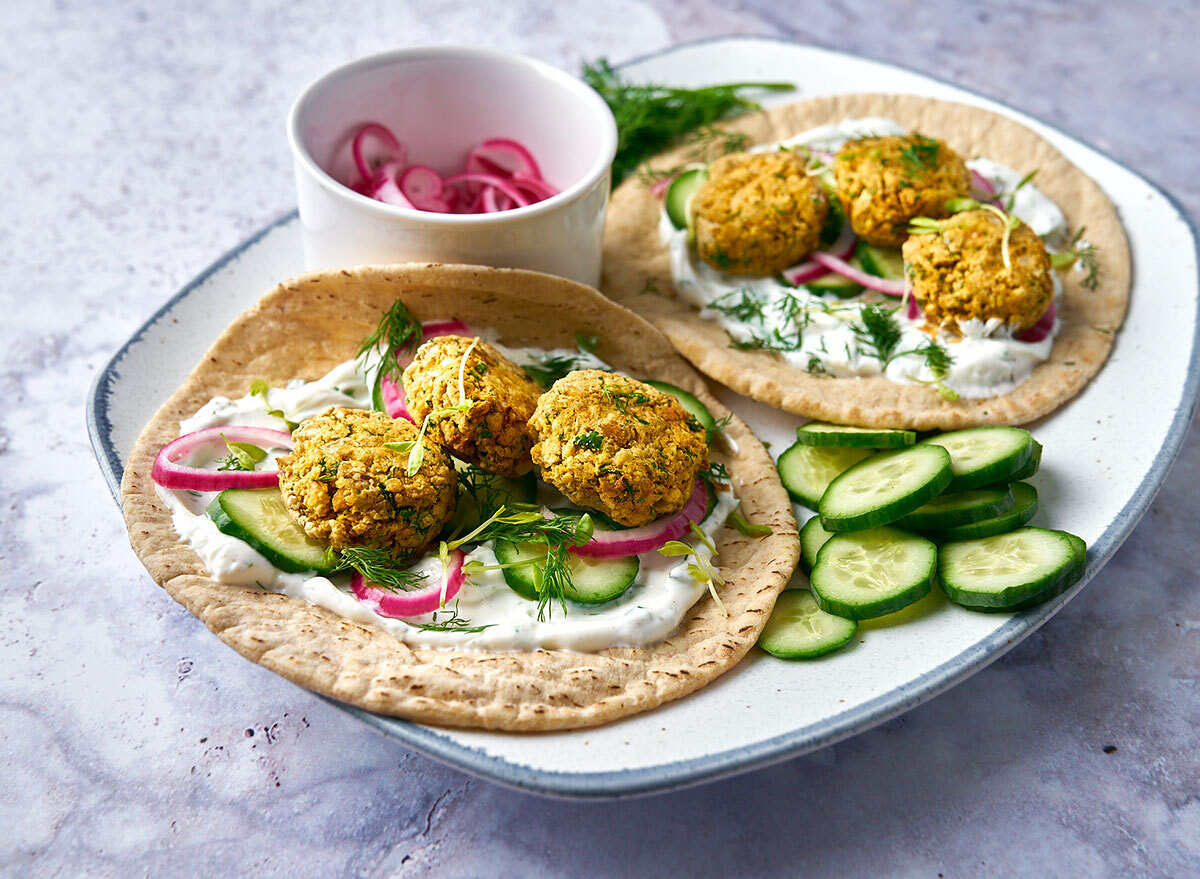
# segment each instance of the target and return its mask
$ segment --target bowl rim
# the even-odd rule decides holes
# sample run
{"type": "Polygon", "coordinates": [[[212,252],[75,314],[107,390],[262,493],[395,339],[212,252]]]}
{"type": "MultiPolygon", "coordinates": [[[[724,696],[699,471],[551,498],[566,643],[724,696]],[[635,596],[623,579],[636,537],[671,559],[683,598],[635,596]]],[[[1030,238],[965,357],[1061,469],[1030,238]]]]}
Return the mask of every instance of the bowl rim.
{"type": "Polygon", "coordinates": [[[508,51],[468,45],[447,44],[403,48],[372,54],[333,68],[310,82],[293,101],[287,117],[287,138],[297,167],[303,169],[312,180],[332,195],[381,218],[399,219],[434,226],[478,226],[503,225],[549,212],[578,200],[606,176],[615,157],[618,137],[615,119],[609,106],[597,92],[581,80],[560,69],[538,59],[508,51]],[[388,67],[398,61],[454,57],[486,58],[530,69],[557,83],[573,93],[599,117],[604,130],[599,158],[582,177],[550,198],[525,206],[490,213],[470,214],[443,213],[405,208],[385,203],[356,192],[334,178],[317,163],[303,143],[299,131],[302,114],[314,94],[342,78],[371,69],[388,67]]]}

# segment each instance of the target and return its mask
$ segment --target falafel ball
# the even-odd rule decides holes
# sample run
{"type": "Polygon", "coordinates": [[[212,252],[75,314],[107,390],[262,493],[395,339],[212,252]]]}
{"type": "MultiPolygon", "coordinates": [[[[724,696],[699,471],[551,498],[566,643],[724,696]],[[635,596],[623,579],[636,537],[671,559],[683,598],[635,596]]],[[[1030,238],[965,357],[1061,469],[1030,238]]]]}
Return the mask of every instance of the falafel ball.
{"type": "Polygon", "coordinates": [[[908,223],[916,216],[940,218],[948,215],[947,200],[970,195],[970,173],[961,157],[944,143],[919,134],[898,136],[869,137],[846,142],[837,153],[834,165],[837,195],[856,235],[869,244],[900,247],[908,236],[908,223]]]}
{"type": "Polygon", "coordinates": [[[709,167],[707,179],[695,195],[691,206],[697,253],[709,265],[726,272],[771,276],[799,262],[816,248],[829,208],[824,189],[811,177],[807,176],[804,162],[790,151],[731,154],[719,158],[709,167]]]}
{"type": "Polygon", "coordinates": [[[1054,291],[1049,256],[1041,239],[1022,221],[1010,232],[1008,243],[1009,265],[1005,266],[1003,248],[1005,221],[991,211],[981,209],[960,213],[942,222],[942,232],[913,235],[905,242],[902,252],[914,294],[921,303],[929,326],[957,329],[957,323],[973,318],[984,321],[998,317],[1015,332],[1033,326],[1051,303],[1054,291]]]}
{"type": "Polygon", "coordinates": [[[531,454],[544,479],[574,503],[600,511],[622,525],[641,526],[681,509],[693,493],[696,475],[707,464],[708,447],[705,429],[671,396],[635,379],[599,370],[583,370],[569,373],[542,395],[530,423],[538,437],[531,454]]]}
{"type": "Polygon", "coordinates": [[[379,411],[335,408],[303,421],[293,434],[294,448],[291,454],[279,459],[279,486],[286,506],[309,536],[329,542],[335,549],[367,544],[380,546],[401,556],[428,544],[455,512],[458,480],[449,458],[433,442],[422,441],[424,452],[420,468],[413,477],[406,474],[409,453],[390,450],[383,444],[418,440],[418,428],[405,420],[394,420],[379,411]]]}
{"type": "Polygon", "coordinates": [[[459,405],[464,393],[471,406],[468,410],[444,412],[429,420],[427,435],[457,457],[489,472],[508,477],[521,476],[531,470],[530,450],[535,440],[528,423],[541,389],[522,369],[482,339],[457,336],[442,336],[431,339],[420,346],[412,362],[404,371],[403,380],[409,410],[419,424],[430,413],[459,405]]]}

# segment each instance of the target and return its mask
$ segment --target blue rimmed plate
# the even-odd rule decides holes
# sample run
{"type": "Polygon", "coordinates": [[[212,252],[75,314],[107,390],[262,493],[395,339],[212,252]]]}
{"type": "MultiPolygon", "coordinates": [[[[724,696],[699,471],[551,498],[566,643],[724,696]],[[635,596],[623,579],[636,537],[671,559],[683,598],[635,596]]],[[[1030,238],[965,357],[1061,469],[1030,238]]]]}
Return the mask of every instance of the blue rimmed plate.
{"type": "MultiPolygon", "coordinates": [[[[837,52],[773,40],[736,37],[679,47],[624,67],[630,78],[687,85],[754,79],[795,81],[799,91],[776,99],[786,101],[820,94],[888,90],[972,103],[1011,117],[1038,132],[1102,185],[1125,222],[1136,271],[1130,311],[1108,364],[1082,394],[1035,428],[1046,449],[1042,471],[1035,479],[1044,504],[1037,522],[1078,532],[1090,545],[1085,583],[1108,560],[1144,513],[1183,443],[1200,385],[1197,307],[1197,239],[1183,212],[1160,189],[1088,145],[1004,105],[910,70],[837,52]]],[[[709,780],[784,759],[862,731],[931,697],[986,665],[1040,626],[1083,585],[1047,605],[1013,617],[976,614],[931,599],[902,622],[864,624],[854,646],[818,662],[788,664],[755,652],[733,671],[692,697],[599,729],[541,734],[512,734],[440,729],[342,708],[408,745],[466,771],[516,787],[562,796],[593,797],[636,795],[709,780]]],[[[125,460],[140,429],[231,319],[279,281],[305,269],[295,214],[280,219],[228,254],[172,298],[120,350],[96,379],[87,407],[89,430],[101,466],[116,497],[125,460]]],[[[723,398],[777,451],[788,445],[798,420],[727,392],[723,398]]]]}

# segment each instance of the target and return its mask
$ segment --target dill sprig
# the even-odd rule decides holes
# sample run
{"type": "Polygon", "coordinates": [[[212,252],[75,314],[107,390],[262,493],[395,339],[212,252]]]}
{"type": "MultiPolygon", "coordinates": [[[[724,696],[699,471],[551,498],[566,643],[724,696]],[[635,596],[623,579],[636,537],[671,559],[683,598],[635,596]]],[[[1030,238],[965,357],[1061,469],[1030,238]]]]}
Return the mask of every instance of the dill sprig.
{"type": "Polygon", "coordinates": [[[612,111],[618,128],[618,146],[613,165],[613,186],[618,185],[645,160],[665,149],[687,133],[735,114],[760,109],[759,104],[740,95],[743,90],[789,91],[794,89],[794,84],[761,82],[723,84],[693,89],[625,82],[604,58],[583,66],[583,80],[600,94],[612,111]]]}
{"type": "Polygon", "coordinates": [[[474,626],[470,625],[470,620],[460,617],[458,610],[458,601],[456,600],[452,609],[448,611],[442,611],[443,615],[449,612],[449,616],[441,620],[438,619],[438,611],[433,612],[429,623],[419,624],[418,628],[424,631],[450,631],[467,634],[480,632],[494,625],[490,624],[474,626]]]}
{"type": "Polygon", "coordinates": [[[403,562],[387,551],[377,546],[351,546],[343,549],[336,554],[337,565],[335,571],[355,570],[371,585],[392,592],[406,592],[420,587],[427,578],[426,574],[414,571],[404,566],[403,562]]]}
{"type": "Polygon", "coordinates": [[[376,328],[362,343],[357,356],[362,359],[377,347],[382,345],[382,359],[374,380],[376,391],[384,376],[398,382],[401,378],[403,369],[397,358],[401,355],[412,355],[424,335],[421,324],[410,312],[401,300],[397,299],[382,316],[376,328]]]}
{"type": "Polygon", "coordinates": [[[539,596],[538,621],[544,621],[552,612],[552,606],[555,602],[566,612],[566,593],[572,584],[568,547],[581,545],[591,539],[595,524],[589,514],[558,514],[548,517],[532,505],[501,504],[474,529],[466,535],[440,544],[439,553],[445,559],[449,552],[467,544],[478,544],[488,541],[535,544],[546,547],[546,555],[541,564],[532,559],[528,564],[534,564],[534,584],[539,596]]]}
{"type": "Polygon", "coordinates": [[[536,382],[544,388],[548,388],[571,372],[584,368],[595,366],[590,357],[599,342],[596,336],[576,331],[575,338],[578,353],[546,353],[535,356],[532,362],[523,365],[523,370],[536,382]]]}
{"type": "Polygon", "coordinates": [[[901,339],[902,333],[892,311],[877,304],[871,303],[863,306],[860,320],[850,324],[850,329],[866,354],[877,359],[885,366],[891,359],[896,347],[901,339]]]}
{"type": "Polygon", "coordinates": [[[1050,255],[1051,265],[1055,268],[1067,268],[1078,262],[1087,273],[1081,283],[1084,287],[1090,290],[1095,290],[1099,282],[1099,266],[1095,244],[1087,242],[1080,246],[1086,227],[1082,225],[1069,242],[1068,249],[1050,255]]]}
{"type": "Polygon", "coordinates": [[[940,145],[937,140],[917,134],[915,141],[901,150],[901,158],[903,162],[910,170],[919,174],[925,170],[932,168],[936,165],[940,145]]]}

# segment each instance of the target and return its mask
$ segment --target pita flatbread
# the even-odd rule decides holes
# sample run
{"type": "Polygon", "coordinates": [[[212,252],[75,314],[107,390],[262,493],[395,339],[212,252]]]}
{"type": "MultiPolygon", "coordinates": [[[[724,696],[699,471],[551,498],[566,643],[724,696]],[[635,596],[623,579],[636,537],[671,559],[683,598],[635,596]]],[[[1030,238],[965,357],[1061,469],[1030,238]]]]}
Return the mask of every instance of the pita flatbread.
{"type": "MultiPolygon", "coordinates": [[[[1039,169],[1036,185],[1064,210],[1071,230],[1086,224],[1086,238],[1096,246],[1100,265],[1099,284],[1094,290],[1083,287],[1078,272],[1066,272],[1062,326],[1048,361],[1035,368],[1031,376],[1010,393],[982,399],[944,400],[935,388],[895,383],[883,377],[817,378],[768,352],[730,348],[728,335],[717,323],[699,318],[698,309],[674,295],[667,251],[657,234],[661,203],[645,184],[632,177],[614,192],[606,223],[602,288],[609,297],[642,315],[666,334],[677,349],[703,372],[740,393],[785,410],[820,420],[874,427],[950,429],[987,424],[1021,424],[1047,414],[1078,393],[1103,365],[1126,312],[1131,280],[1130,256],[1125,235],[1114,209],[1098,185],[1037,134],[1010,119],[976,107],[905,95],[859,94],[817,98],[736,119],[726,127],[748,134],[751,143],[776,142],[806,129],[850,117],[880,116],[893,118],[907,128],[939,138],[964,157],[984,156],[1022,171],[1039,169]]],[[[687,160],[687,147],[653,160],[652,167],[669,168],[687,160]]]]}
{"type": "Polygon", "coordinates": [[[532,272],[445,265],[406,265],[313,273],[279,285],[227,327],[180,388],[153,417],[136,442],[122,483],[122,504],[133,547],[155,580],[233,649],[298,684],[368,710],[429,723],[511,730],[544,730],[591,726],[624,717],[691,693],[735,665],[753,645],[797,561],[797,532],[790,505],[768,453],[736,416],[726,431],[736,451],[723,456],[747,516],[774,529],[766,538],[748,539],[728,527],[718,532],[719,567],[727,582],[720,592],[728,617],[705,595],[671,637],[648,648],[612,648],[596,653],[545,651],[496,653],[411,648],[381,630],[355,623],[293,597],[215,582],[207,577],[198,557],[178,537],[149,477],[154,454],[178,434],[179,422],[216,395],[241,397],[252,379],[316,378],[353,356],[384,310],[399,296],[420,320],[458,319],[497,331],[503,344],[572,348],[577,330],[598,335],[597,355],[624,372],[667,381],[697,394],[718,418],[728,413],[654,327],[580,284],[532,272]]]}

